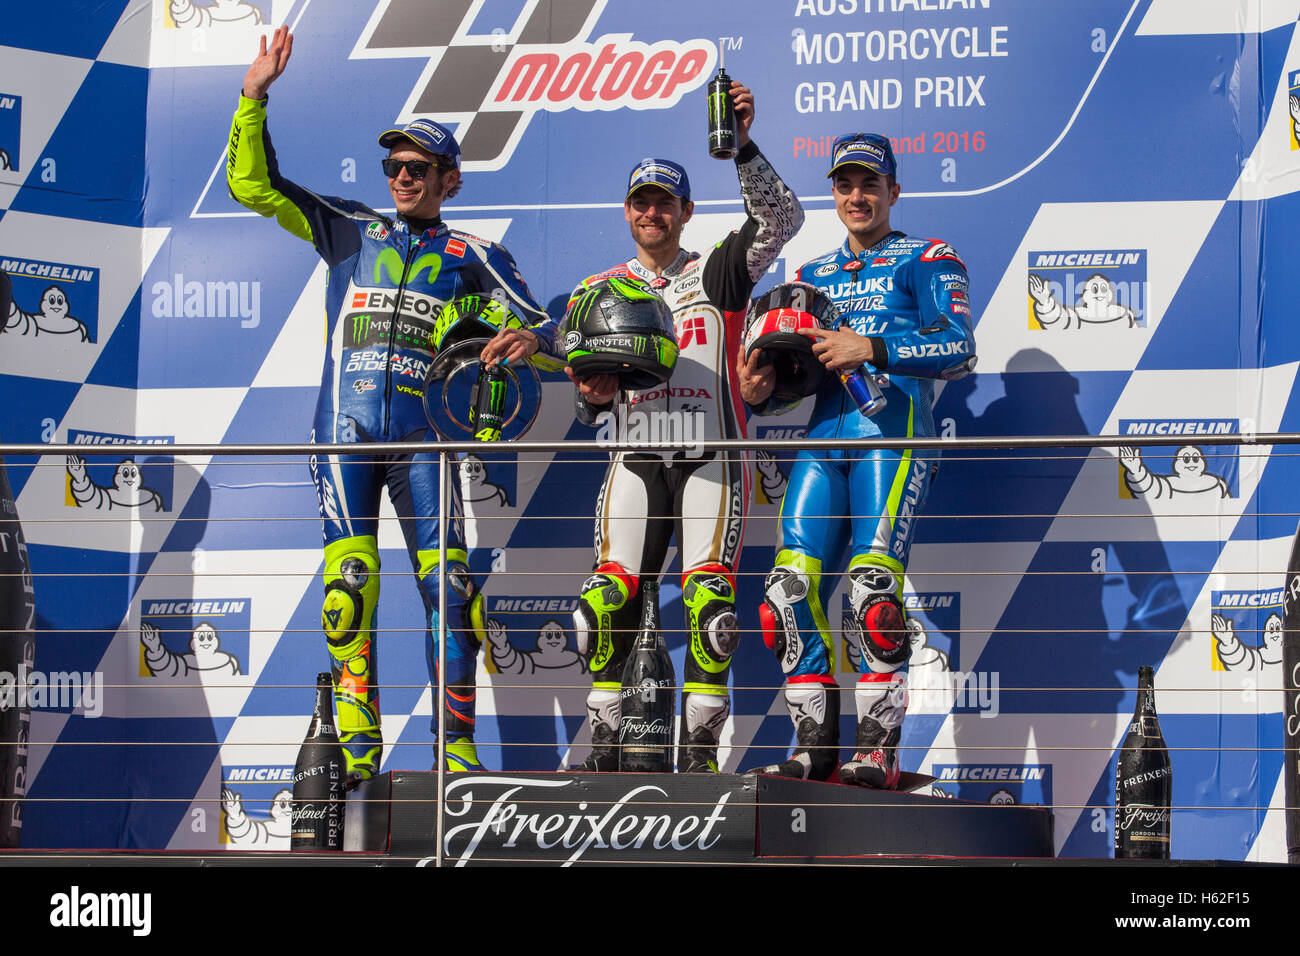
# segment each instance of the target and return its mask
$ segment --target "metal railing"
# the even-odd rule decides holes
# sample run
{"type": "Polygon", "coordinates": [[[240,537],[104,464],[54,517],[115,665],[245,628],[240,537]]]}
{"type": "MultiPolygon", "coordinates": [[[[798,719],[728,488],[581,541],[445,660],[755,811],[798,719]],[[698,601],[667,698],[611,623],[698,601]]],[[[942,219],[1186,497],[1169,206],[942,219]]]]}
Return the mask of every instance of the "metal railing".
{"type": "MultiPolygon", "coordinates": [[[[575,452],[594,452],[685,450],[697,453],[765,451],[771,453],[812,452],[842,450],[909,449],[944,452],[944,461],[963,461],[963,453],[975,453],[964,460],[977,460],[992,465],[999,461],[1023,462],[1057,457],[1067,461],[1085,461],[1095,450],[1139,444],[1144,447],[1189,445],[1241,448],[1241,453],[1264,458],[1295,454],[1289,447],[1300,444],[1300,434],[1290,433],[1202,435],[1078,436],[876,439],[849,441],[836,439],[732,440],[648,444],[632,442],[585,445],[571,441],[518,441],[489,447],[480,442],[419,442],[317,444],[141,444],[92,445],[74,444],[13,444],[0,446],[0,451],[12,468],[27,467],[24,456],[41,456],[34,468],[63,467],[62,460],[72,455],[88,458],[166,455],[178,466],[181,458],[235,458],[251,466],[260,463],[282,464],[309,456],[341,455],[351,457],[436,454],[440,508],[436,517],[439,529],[439,595],[437,640],[440,691],[445,692],[447,625],[447,523],[452,517],[451,486],[457,456],[468,454],[512,455],[516,463],[529,460],[529,456],[554,456],[575,452]],[[1059,456],[1025,454],[1054,449],[1063,450],[1059,456]],[[1003,450],[1008,455],[1001,459],[984,453],[1003,450]]],[[[22,524],[30,526],[88,521],[147,525],[152,522],[319,522],[319,514],[182,518],[179,505],[168,515],[88,516],[21,514],[22,524]]],[[[924,572],[928,577],[1037,576],[1088,575],[1096,572],[1085,570],[1010,571],[990,568],[924,572]]],[[[1064,518],[1132,517],[1118,508],[1113,515],[1071,515],[1060,511],[1035,515],[986,514],[954,515],[918,515],[918,520],[954,520],[966,517],[997,521],[1019,517],[1064,518]]],[[[439,759],[437,767],[438,788],[437,821],[438,863],[444,850],[445,760],[439,759]]],[[[1002,687],[1002,691],[1055,694],[1117,691],[1115,687],[1055,687],[1002,687]]],[[[587,566],[548,571],[508,571],[500,574],[537,576],[561,574],[576,580],[588,573],[587,566]]],[[[574,501],[572,510],[551,520],[592,521],[591,502],[574,501]]],[[[446,730],[441,719],[444,710],[441,698],[431,702],[438,719],[437,753],[446,754],[446,730]]],[[[1262,813],[1268,809],[1266,795],[1260,794],[1262,805],[1225,807],[1189,806],[1175,809],[1192,810],[1241,810],[1262,813]]],[[[1199,574],[1202,570],[1124,569],[1124,576],[1199,574]]],[[[1276,573],[1281,578],[1284,567],[1216,571],[1220,574],[1238,574],[1256,578],[1276,573]]],[[[1035,746],[1038,753],[1096,751],[1098,747],[1035,746]]],[[[507,514],[496,516],[478,516],[472,520],[485,523],[528,520],[523,515],[507,514]]],[[[964,626],[949,636],[958,637],[964,632],[992,633],[996,621],[976,626],[964,626]]],[[[1161,686],[1161,694],[1181,692],[1212,693],[1214,689],[1203,686],[1182,688],[1161,686]]],[[[572,684],[532,683],[530,687],[558,692],[576,690],[572,684]]],[[[33,569],[33,577],[74,576],[79,572],[33,569]]],[[[962,744],[961,750],[1007,751],[1006,746],[962,744]]],[[[548,747],[552,744],[502,741],[500,747],[548,747]]],[[[1180,517],[1212,516],[1224,513],[1212,509],[1202,512],[1178,511],[1180,517]]],[[[1056,804],[1057,809],[1087,810],[1108,805],[1056,804]]],[[[381,687],[418,689],[428,684],[388,682],[381,687]]],[[[185,742],[152,741],[132,744],[142,746],[185,746],[185,742]]],[[[733,687],[733,691],[750,690],[778,692],[778,686],[744,687],[733,687]]],[[[140,685],[128,682],[119,688],[125,692],[140,692],[140,685]]],[[[1293,512],[1258,513],[1254,516],[1295,517],[1293,512]]],[[[199,572],[156,572],[181,577],[197,577],[199,572]]],[[[121,577],[142,579],[145,575],[129,569],[121,577]]],[[[1179,749],[1225,751],[1233,748],[1203,747],[1179,749]]],[[[73,744],[50,741],[32,745],[69,746],[73,744]]],[[[285,575],[317,574],[313,571],[285,571],[285,575]]],[[[309,684],[262,685],[257,686],[305,687],[309,684]]],[[[1256,687],[1259,692],[1284,689],[1280,687],[1256,687]]],[[[383,578],[406,573],[381,571],[383,578]]],[[[1078,633],[1096,633],[1096,628],[1080,628],[1078,633]]],[[[279,744],[296,747],[298,741],[290,739],[279,744]]],[[[583,457],[597,471],[604,466],[583,457]]],[[[1261,753],[1268,748],[1238,748],[1261,753]]],[[[550,464],[568,461],[557,457],[549,459],[550,464]]],[[[763,520],[766,516],[751,515],[749,521],[763,520]]],[[[1233,510],[1235,518],[1252,516],[1233,510]]],[[[78,797],[49,798],[70,802],[78,797]]],[[[301,628],[303,632],[319,635],[319,631],[301,628]]],[[[205,683],[205,687],[217,689],[222,685],[205,683]]],[[[129,604],[122,622],[130,618],[129,604]]],[[[77,628],[63,633],[86,633],[77,628]]],[[[94,741],[83,741],[80,746],[94,745],[94,741]]],[[[418,638],[424,632],[411,628],[418,638]]],[[[230,745],[223,739],[218,747],[230,745]]]]}

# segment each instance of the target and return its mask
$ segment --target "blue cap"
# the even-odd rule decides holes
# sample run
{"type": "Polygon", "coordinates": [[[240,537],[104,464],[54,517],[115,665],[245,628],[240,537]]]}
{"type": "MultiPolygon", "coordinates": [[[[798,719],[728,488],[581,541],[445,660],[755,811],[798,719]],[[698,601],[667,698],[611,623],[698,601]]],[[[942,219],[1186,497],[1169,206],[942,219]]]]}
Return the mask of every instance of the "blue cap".
{"type": "Polygon", "coordinates": [[[379,145],[390,149],[402,139],[409,140],[417,146],[433,154],[446,156],[453,161],[456,168],[460,169],[461,155],[460,148],[454,136],[447,127],[428,119],[416,119],[404,127],[390,129],[381,134],[378,139],[379,145]]]}
{"type": "Polygon", "coordinates": [[[894,155],[888,138],[880,134],[872,133],[854,133],[841,136],[835,140],[832,149],[832,165],[827,175],[832,176],[840,167],[850,164],[860,165],[885,176],[896,176],[896,165],[894,155]]]}
{"type": "Polygon", "coordinates": [[[631,172],[627,197],[643,186],[652,185],[658,186],[685,202],[690,201],[690,186],[686,171],[681,165],[665,159],[644,158],[631,172]]]}

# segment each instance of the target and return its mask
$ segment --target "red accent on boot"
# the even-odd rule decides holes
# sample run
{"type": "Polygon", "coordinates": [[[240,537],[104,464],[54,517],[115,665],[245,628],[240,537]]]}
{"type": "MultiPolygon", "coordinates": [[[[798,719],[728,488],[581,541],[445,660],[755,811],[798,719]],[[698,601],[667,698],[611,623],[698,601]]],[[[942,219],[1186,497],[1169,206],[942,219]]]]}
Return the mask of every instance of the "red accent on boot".
{"type": "Polygon", "coordinates": [[[616,562],[608,562],[597,567],[594,572],[617,578],[624,583],[628,590],[628,599],[634,598],[637,592],[639,581],[638,577],[628,572],[626,568],[616,562]]]}

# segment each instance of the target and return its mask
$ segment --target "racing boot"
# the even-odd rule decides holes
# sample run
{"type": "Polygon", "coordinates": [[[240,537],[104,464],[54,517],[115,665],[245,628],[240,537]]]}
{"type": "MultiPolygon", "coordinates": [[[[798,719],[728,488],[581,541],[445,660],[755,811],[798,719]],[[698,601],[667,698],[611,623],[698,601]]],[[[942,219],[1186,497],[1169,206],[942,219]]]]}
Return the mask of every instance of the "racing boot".
{"type": "Polygon", "coordinates": [[[639,602],[635,600],[638,588],[638,578],[616,563],[610,562],[599,566],[584,584],[573,616],[577,649],[589,662],[593,685],[587,699],[587,712],[592,741],[592,750],[577,770],[593,772],[616,772],[619,768],[618,731],[621,714],[621,674],[631,646],[639,611],[639,602]]]}
{"type": "Polygon", "coordinates": [[[830,779],[838,762],[838,727],[840,712],[839,687],[830,676],[816,676],[802,681],[792,677],[785,691],[787,707],[796,728],[796,747],[790,758],[782,762],[748,771],[753,773],[822,781],[830,779]]]}
{"type": "Polygon", "coordinates": [[[366,698],[365,668],[357,666],[362,662],[371,663],[358,655],[341,664],[331,661],[334,686],[334,704],[337,715],[337,728],[344,761],[345,787],[350,790],[377,773],[381,762],[383,743],[377,697],[366,698]]]}
{"type": "Polygon", "coordinates": [[[586,757],[578,769],[587,772],[616,772],[619,768],[618,731],[621,698],[618,691],[603,687],[593,689],[589,694],[587,703],[589,724],[591,728],[592,746],[590,754],[586,757]]]}
{"type": "Polygon", "coordinates": [[[719,773],[717,753],[720,733],[730,712],[730,701],[725,689],[719,694],[716,688],[710,688],[708,693],[697,690],[690,690],[683,695],[683,713],[680,726],[677,769],[679,773],[719,773]]]}
{"type": "Polygon", "coordinates": [[[866,674],[861,677],[855,695],[859,717],[855,740],[855,751],[851,760],[840,766],[839,775],[841,783],[891,791],[897,787],[901,773],[898,760],[898,747],[906,709],[907,687],[906,673],[866,674]]]}
{"type": "Polygon", "coordinates": [[[377,602],[379,586],[379,562],[368,546],[368,539],[344,539],[326,546],[326,589],[321,619],[331,660],[337,728],[344,759],[345,785],[350,789],[377,773],[381,762],[383,741],[380,726],[380,708],[377,678],[377,650],[373,639],[375,624],[374,608],[377,602]]]}
{"type": "Polygon", "coordinates": [[[684,668],[684,680],[678,752],[678,772],[718,772],[718,742],[731,708],[727,685],[731,658],[739,642],[740,633],[735,610],[735,575],[724,565],[711,562],[683,574],[682,594],[690,637],[684,668]]]}
{"type": "MultiPolygon", "coordinates": [[[[486,769],[479,761],[475,744],[471,736],[449,736],[447,740],[445,770],[451,772],[482,771],[486,769]]],[[[438,768],[438,748],[435,742],[434,747],[434,762],[431,769],[436,772],[438,768]]]]}

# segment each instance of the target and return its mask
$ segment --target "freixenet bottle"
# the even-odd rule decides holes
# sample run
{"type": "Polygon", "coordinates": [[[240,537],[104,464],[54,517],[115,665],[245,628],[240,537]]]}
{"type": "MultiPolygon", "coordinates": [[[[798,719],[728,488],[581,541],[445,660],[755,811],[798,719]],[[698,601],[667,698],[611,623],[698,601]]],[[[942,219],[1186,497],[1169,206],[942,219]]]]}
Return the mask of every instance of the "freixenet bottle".
{"type": "Polygon", "coordinates": [[[675,677],[671,661],[660,631],[658,582],[648,578],[642,583],[643,607],[641,627],[635,645],[623,671],[621,697],[621,716],[619,730],[619,770],[625,772],[673,772],[672,737],[676,698],[675,677]]]}
{"type": "Polygon", "coordinates": [[[709,154],[716,159],[732,159],[738,154],[738,125],[733,103],[730,96],[731,79],[720,64],[718,72],[707,86],[708,110],[708,144],[709,154]]]}
{"type": "Polygon", "coordinates": [[[1117,764],[1115,810],[1116,815],[1114,853],[1116,859],[1168,859],[1170,855],[1172,791],[1171,763],[1158,721],[1155,703],[1153,669],[1147,665],[1139,668],[1138,697],[1133,718],[1122,744],[1117,764]]]}
{"type": "Polygon", "coordinates": [[[296,851],[342,851],[345,800],[343,758],[332,710],[332,676],[327,672],[318,674],[315,709],[307,734],[299,750],[294,770],[291,848],[296,851]]]}

